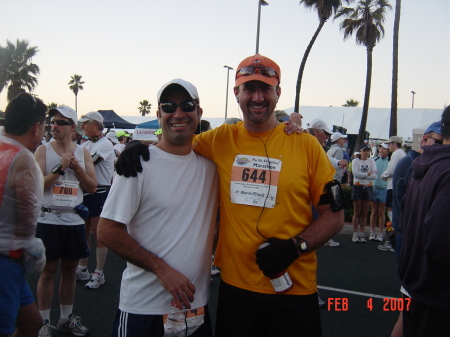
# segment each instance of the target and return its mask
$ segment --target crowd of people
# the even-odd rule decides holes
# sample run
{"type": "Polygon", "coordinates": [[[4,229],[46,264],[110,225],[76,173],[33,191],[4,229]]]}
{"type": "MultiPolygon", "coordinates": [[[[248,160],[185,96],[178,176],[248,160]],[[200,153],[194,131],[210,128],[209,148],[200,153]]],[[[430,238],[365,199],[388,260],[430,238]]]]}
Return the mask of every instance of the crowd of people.
{"type": "Polygon", "coordinates": [[[78,118],[74,110],[64,105],[49,110],[52,139],[41,145],[47,108],[40,99],[24,92],[12,100],[5,110],[4,135],[0,136],[0,201],[0,262],[8,277],[0,282],[0,336],[51,336],[54,328],[80,337],[90,333],[73,310],[77,279],[86,282],[86,289],[97,289],[105,283],[104,267],[109,248],[128,263],[122,276],[119,305],[112,329],[114,337],[175,336],[213,336],[208,306],[212,254],[221,275],[216,322],[215,336],[322,336],[316,277],[317,263],[316,250],[324,245],[339,247],[332,238],[344,227],[342,184],[352,183],[354,242],[364,242],[368,208],[372,205],[370,240],[383,241],[386,208],[397,234],[392,249],[398,252],[403,293],[412,299],[411,310],[400,316],[392,334],[408,336],[448,335],[450,304],[448,285],[450,261],[445,245],[445,201],[450,188],[448,170],[450,134],[450,108],[445,109],[441,122],[432,124],[423,137],[419,157],[401,150],[401,137],[394,136],[378,146],[376,157],[371,158],[371,148],[364,143],[351,162],[346,148],[347,135],[330,130],[324,120],[314,120],[304,133],[297,113],[282,123],[274,113],[281,91],[281,68],[270,58],[258,54],[245,58],[236,68],[234,94],[243,118],[212,129],[203,121],[199,94],[194,84],[182,79],[174,79],[164,84],[157,94],[157,115],[161,128],[158,141],[151,145],[134,141],[125,146],[129,135],[125,131],[105,133],[103,117],[99,112],[90,112],[78,118]],[[59,288],[60,318],[54,327],[50,321],[54,277],[59,265],[61,272],[59,288]],[[36,305],[25,278],[25,268],[40,272],[36,305]],[[91,235],[96,242],[96,269],[90,272],[86,264],[92,250],[91,235]],[[325,147],[330,138],[331,148],[325,147]]]}

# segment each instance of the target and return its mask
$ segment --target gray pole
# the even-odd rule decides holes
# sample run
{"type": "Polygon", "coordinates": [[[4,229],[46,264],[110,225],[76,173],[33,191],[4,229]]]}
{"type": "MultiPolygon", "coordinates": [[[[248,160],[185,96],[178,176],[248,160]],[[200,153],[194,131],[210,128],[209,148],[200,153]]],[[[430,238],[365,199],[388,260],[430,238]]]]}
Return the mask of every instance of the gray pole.
{"type": "Polygon", "coordinates": [[[416,93],[415,91],[411,91],[412,95],[412,108],[414,108],[414,97],[416,93]]]}
{"type": "Polygon", "coordinates": [[[226,94],[225,111],[225,119],[227,119],[227,112],[228,100],[229,78],[229,71],[232,70],[233,70],[233,68],[226,65],[225,64],[224,68],[227,68],[227,77],[226,94]]]}
{"type": "Polygon", "coordinates": [[[258,12],[257,29],[256,46],[256,53],[254,54],[259,54],[259,44],[260,26],[260,20],[261,10],[261,6],[267,6],[268,4],[266,1],[262,0],[258,0],[258,12]]]}

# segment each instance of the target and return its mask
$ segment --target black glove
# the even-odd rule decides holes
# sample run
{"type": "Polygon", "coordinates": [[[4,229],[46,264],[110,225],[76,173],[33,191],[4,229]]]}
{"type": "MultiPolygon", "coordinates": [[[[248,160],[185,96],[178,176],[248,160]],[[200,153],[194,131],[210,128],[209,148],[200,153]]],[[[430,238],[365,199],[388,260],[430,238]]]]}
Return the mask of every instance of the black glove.
{"type": "Polygon", "coordinates": [[[148,146],[144,144],[139,141],[132,141],[128,143],[123,151],[119,156],[117,160],[116,167],[116,171],[118,175],[122,175],[126,177],[136,177],[138,172],[142,172],[142,167],[140,158],[141,154],[144,161],[149,161],[150,157],[148,146]]]}
{"type": "Polygon", "coordinates": [[[284,240],[275,238],[271,238],[266,241],[270,244],[262,249],[258,249],[256,253],[256,262],[261,270],[265,276],[270,277],[275,275],[287,269],[291,265],[293,261],[297,259],[300,255],[295,244],[293,240],[291,239],[284,240]]]}

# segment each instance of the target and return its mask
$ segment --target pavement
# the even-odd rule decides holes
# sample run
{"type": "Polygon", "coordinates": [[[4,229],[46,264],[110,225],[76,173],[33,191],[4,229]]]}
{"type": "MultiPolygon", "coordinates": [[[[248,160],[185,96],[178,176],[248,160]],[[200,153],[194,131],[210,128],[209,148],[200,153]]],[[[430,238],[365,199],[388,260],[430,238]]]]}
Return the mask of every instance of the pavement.
{"type": "MultiPolygon", "coordinates": [[[[381,251],[376,248],[381,242],[354,243],[351,241],[352,227],[348,223],[333,239],[341,244],[338,248],[325,246],[318,250],[318,269],[317,274],[320,297],[327,303],[321,310],[323,337],[374,337],[389,336],[399,314],[400,283],[397,276],[397,261],[394,253],[381,251]]],[[[121,276],[126,264],[123,260],[109,251],[104,271],[106,283],[99,288],[94,290],[85,288],[86,281],[78,281],[73,314],[82,317],[82,324],[90,329],[90,336],[96,337],[111,336],[112,325],[118,307],[121,276]]],[[[212,277],[209,306],[214,327],[216,314],[217,298],[220,279],[220,275],[212,277]]],[[[55,294],[51,314],[51,324],[56,325],[59,317],[58,290],[59,274],[55,283],[55,294]]],[[[38,274],[26,274],[36,301],[36,293],[38,274]]],[[[95,258],[90,258],[89,263],[89,271],[93,271],[95,267],[95,258]]],[[[72,335],[53,331],[53,337],[72,335]]],[[[368,229],[366,235],[368,240],[368,229]]]]}

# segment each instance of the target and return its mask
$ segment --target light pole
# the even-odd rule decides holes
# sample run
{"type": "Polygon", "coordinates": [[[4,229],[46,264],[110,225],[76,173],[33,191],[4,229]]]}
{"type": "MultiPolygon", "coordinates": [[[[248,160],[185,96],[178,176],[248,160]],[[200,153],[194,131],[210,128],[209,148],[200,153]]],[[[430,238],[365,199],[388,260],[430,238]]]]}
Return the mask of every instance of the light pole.
{"type": "Polygon", "coordinates": [[[269,4],[264,0],[258,0],[258,12],[257,29],[256,46],[256,53],[254,54],[259,54],[259,44],[260,26],[260,22],[261,6],[268,6],[269,4]]]}
{"type": "Polygon", "coordinates": [[[225,111],[225,119],[227,119],[227,112],[228,100],[229,78],[229,71],[234,69],[232,67],[225,65],[224,68],[227,68],[227,77],[226,94],[225,111]]]}
{"type": "Polygon", "coordinates": [[[412,108],[414,108],[414,97],[416,93],[415,91],[411,91],[412,95],[412,108]]]}

